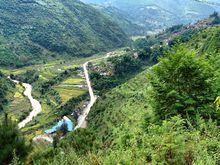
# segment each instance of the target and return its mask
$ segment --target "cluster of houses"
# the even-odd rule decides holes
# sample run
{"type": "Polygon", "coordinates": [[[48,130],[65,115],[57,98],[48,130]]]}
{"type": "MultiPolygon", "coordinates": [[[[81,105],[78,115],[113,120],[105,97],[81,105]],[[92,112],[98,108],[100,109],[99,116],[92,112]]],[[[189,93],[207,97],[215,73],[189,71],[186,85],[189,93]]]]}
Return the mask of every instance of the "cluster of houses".
{"type": "Polygon", "coordinates": [[[110,62],[106,62],[108,63],[105,63],[105,66],[101,65],[93,65],[91,69],[93,71],[97,72],[101,75],[106,76],[112,76],[113,72],[112,74],[112,68],[113,68],[111,63],[110,62]]]}
{"type": "Polygon", "coordinates": [[[167,46],[168,44],[173,38],[182,34],[186,32],[187,30],[192,29],[192,30],[194,29],[198,29],[205,28],[209,26],[210,26],[210,18],[208,18],[203,20],[197,21],[197,22],[193,24],[189,24],[182,27],[181,30],[178,31],[171,34],[173,35],[169,36],[169,38],[165,38],[164,41],[164,42],[167,46]]]}

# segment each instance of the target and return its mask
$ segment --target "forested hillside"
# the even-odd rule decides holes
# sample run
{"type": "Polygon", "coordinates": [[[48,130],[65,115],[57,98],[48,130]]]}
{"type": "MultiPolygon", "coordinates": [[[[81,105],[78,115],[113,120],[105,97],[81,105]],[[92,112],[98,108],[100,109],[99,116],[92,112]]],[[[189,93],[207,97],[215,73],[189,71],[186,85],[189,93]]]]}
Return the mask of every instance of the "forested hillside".
{"type": "Polygon", "coordinates": [[[125,46],[129,42],[127,37],[120,27],[111,21],[91,6],[83,4],[83,3],[77,0],[72,1],[68,0],[22,0],[16,1],[0,0],[0,10],[1,14],[0,21],[0,66],[23,66],[43,59],[46,60],[52,58],[64,56],[71,57],[85,57],[101,51],[105,51],[113,48],[125,46]]]}
{"type": "Polygon", "coordinates": [[[209,28],[196,33],[190,40],[181,44],[179,43],[169,49],[165,56],[160,59],[158,64],[144,71],[125,83],[111,90],[100,97],[89,115],[89,125],[87,129],[83,130],[78,130],[70,134],[64,139],[59,144],[55,150],[49,150],[42,152],[36,152],[33,158],[34,163],[59,164],[64,161],[70,164],[144,164],[148,163],[153,164],[214,164],[219,164],[220,158],[220,148],[219,119],[220,115],[218,102],[220,93],[219,86],[219,60],[220,56],[219,51],[219,39],[220,26],[209,28]],[[44,158],[48,158],[46,162],[44,158]]]}
{"type": "Polygon", "coordinates": [[[13,96],[13,93],[14,85],[5,75],[0,72],[0,112],[3,111],[3,106],[7,104],[12,96],[13,96]]]}
{"type": "Polygon", "coordinates": [[[220,14],[220,3],[216,0],[0,0],[0,165],[116,165],[220,165],[220,14]]]}
{"type": "Polygon", "coordinates": [[[127,35],[132,36],[143,35],[147,33],[147,29],[137,24],[133,23],[133,20],[126,14],[122,11],[115,7],[111,6],[107,6],[107,7],[100,5],[93,5],[94,7],[104,14],[111,20],[119,25],[119,26],[127,35]]]}

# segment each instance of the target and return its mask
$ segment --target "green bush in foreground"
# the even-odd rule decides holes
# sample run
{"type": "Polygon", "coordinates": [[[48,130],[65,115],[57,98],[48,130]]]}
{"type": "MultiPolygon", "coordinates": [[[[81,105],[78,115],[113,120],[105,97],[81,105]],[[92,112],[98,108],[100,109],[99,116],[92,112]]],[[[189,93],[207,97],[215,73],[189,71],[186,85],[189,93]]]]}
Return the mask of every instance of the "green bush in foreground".
{"type": "Polygon", "coordinates": [[[156,112],[160,119],[165,119],[168,117],[180,114],[181,116],[186,117],[194,118],[197,114],[201,114],[204,118],[214,117],[216,116],[216,112],[213,104],[217,95],[215,92],[213,85],[214,83],[214,73],[213,69],[209,64],[209,63],[201,58],[195,56],[195,53],[185,48],[182,47],[175,50],[174,49],[175,53],[171,53],[165,58],[161,59],[160,63],[154,67],[152,73],[150,77],[153,90],[154,108],[156,112]]]}
{"type": "Polygon", "coordinates": [[[13,158],[15,155],[19,157],[20,158],[24,158],[30,150],[30,146],[26,144],[25,139],[21,134],[21,133],[18,129],[17,125],[8,118],[7,114],[5,114],[5,118],[4,119],[0,125],[0,162],[4,164],[9,164],[13,159],[13,158]]]}
{"type": "MultiPolygon", "coordinates": [[[[210,120],[206,121],[198,117],[197,120],[197,126],[192,126],[189,120],[183,119],[179,116],[175,116],[168,120],[164,120],[162,124],[150,124],[145,131],[139,133],[139,136],[133,137],[124,137],[123,140],[118,139],[117,146],[109,148],[97,148],[93,145],[98,143],[97,142],[98,137],[94,138],[95,136],[91,132],[84,130],[79,130],[77,134],[70,136],[61,143],[60,147],[55,150],[47,150],[47,152],[39,153],[37,157],[34,160],[35,164],[49,164],[53,165],[66,164],[68,165],[73,164],[105,164],[103,165],[110,164],[143,164],[147,163],[158,164],[171,164],[175,165],[196,164],[202,164],[215,165],[220,162],[220,136],[216,123],[210,120]]],[[[119,132],[117,136],[122,136],[119,132]]]]}

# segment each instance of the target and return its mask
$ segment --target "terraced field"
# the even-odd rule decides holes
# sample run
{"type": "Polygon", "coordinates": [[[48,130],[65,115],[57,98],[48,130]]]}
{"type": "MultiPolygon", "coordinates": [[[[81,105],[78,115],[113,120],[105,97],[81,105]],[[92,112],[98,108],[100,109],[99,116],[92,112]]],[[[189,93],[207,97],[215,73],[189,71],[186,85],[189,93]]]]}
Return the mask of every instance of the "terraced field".
{"type": "Polygon", "coordinates": [[[103,56],[103,53],[101,53],[87,58],[76,58],[69,60],[59,60],[51,61],[47,63],[43,64],[44,63],[40,64],[31,65],[29,66],[16,69],[12,68],[12,69],[1,67],[0,68],[1,72],[2,72],[7,75],[12,74],[16,75],[21,74],[27,71],[28,70],[32,70],[34,69],[39,72],[41,80],[47,80],[52,78],[63,71],[69,69],[77,67],[83,64],[83,63],[92,59],[95,59],[100,57],[103,56]]]}
{"type": "MultiPolygon", "coordinates": [[[[23,88],[20,84],[17,84],[15,89],[16,91],[10,104],[6,107],[5,112],[7,112],[13,120],[17,121],[18,122],[24,119],[28,114],[31,110],[31,105],[28,99],[23,94],[24,89],[23,88]]],[[[2,116],[3,115],[0,115],[0,119],[2,116]]]]}
{"type": "Polygon", "coordinates": [[[77,97],[83,94],[87,91],[85,84],[85,80],[79,77],[71,77],[67,79],[58,85],[53,88],[58,92],[61,97],[62,101],[62,104],[64,104],[69,100],[72,98],[77,97]]]}
{"type": "MultiPolygon", "coordinates": [[[[25,73],[30,70],[33,70],[39,73],[39,79],[32,84],[33,88],[32,93],[33,97],[37,99],[41,103],[42,107],[42,112],[23,128],[22,127],[22,131],[28,138],[32,138],[37,135],[43,134],[45,130],[49,128],[57,122],[64,114],[74,121],[75,117],[71,115],[75,110],[80,111],[85,105],[88,100],[84,95],[86,95],[88,91],[83,72],[80,69],[75,72],[66,78],[51,86],[51,92],[46,92],[43,96],[39,89],[39,84],[50,81],[65,71],[69,69],[73,69],[77,67],[81,67],[83,63],[90,60],[97,59],[97,63],[101,62],[102,57],[107,55],[99,54],[88,58],[76,59],[73,61],[58,60],[43,64],[34,65],[17,69],[0,68],[1,71],[7,75],[13,74],[18,75],[25,73]],[[83,99],[78,99],[83,96],[83,99]]],[[[14,98],[7,108],[8,114],[17,122],[24,118],[28,115],[31,110],[31,106],[28,99],[22,95],[24,90],[21,85],[17,85],[15,91],[14,98]]],[[[118,54],[122,54],[124,51],[120,50],[116,50],[118,54]]]]}

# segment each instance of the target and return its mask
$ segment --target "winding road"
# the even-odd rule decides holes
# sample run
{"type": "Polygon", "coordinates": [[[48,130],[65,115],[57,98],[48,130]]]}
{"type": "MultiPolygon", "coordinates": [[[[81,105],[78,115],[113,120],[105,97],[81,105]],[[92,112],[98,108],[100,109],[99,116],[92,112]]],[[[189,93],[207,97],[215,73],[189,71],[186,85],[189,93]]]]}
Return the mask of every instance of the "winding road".
{"type": "MultiPolygon", "coordinates": [[[[90,98],[89,104],[86,107],[83,111],[83,113],[79,116],[77,120],[77,124],[74,129],[75,130],[79,128],[85,128],[86,122],[87,117],[92,107],[96,101],[97,100],[97,96],[94,94],[93,89],[91,85],[91,81],[90,80],[88,71],[87,66],[88,68],[88,63],[91,62],[103,59],[110,57],[111,53],[112,52],[106,54],[106,56],[88,61],[83,64],[84,76],[85,74],[86,82],[88,87],[90,98]]],[[[33,109],[27,117],[22,121],[18,124],[19,129],[23,128],[28,123],[33,120],[33,118],[37,116],[40,112],[41,114],[42,108],[40,102],[33,98],[32,94],[32,87],[31,85],[26,83],[22,83],[22,86],[25,88],[24,95],[27,96],[31,104],[33,109]]],[[[51,143],[53,142],[53,141],[52,137],[48,137],[47,135],[41,135],[37,136],[33,139],[34,141],[43,140],[47,141],[51,143]]],[[[11,79],[12,78],[8,77],[10,80],[17,84],[20,83],[19,81],[11,79]]]]}
{"type": "Polygon", "coordinates": [[[85,62],[83,65],[84,74],[85,76],[88,88],[90,97],[90,99],[89,103],[83,111],[83,113],[79,116],[77,120],[77,124],[75,128],[73,129],[75,130],[79,128],[85,128],[86,124],[86,120],[89,113],[92,107],[96,101],[97,100],[97,96],[94,95],[93,89],[91,85],[91,81],[90,80],[88,71],[87,66],[88,68],[88,63],[91,62],[103,59],[109,58],[110,56],[112,57],[117,55],[115,55],[111,56],[112,52],[110,52],[106,54],[106,56],[98,58],[85,62]]]}
{"type": "Polygon", "coordinates": [[[73,129],[75,130],[79,128],[83,128],[85,124],[86,120],[87,117],[91,109],[91,108],[94,104],[96,102],[97,96],[95,96],[92,88],[90,80],[88,71],[87,67],[89,62],[87,62],[83,64],[83,68],[87,84],[89,92],[90,97],[90,101],[86,108],[83,111],[82,115],[79,116],[78,119],[76,127],[73,129]]]}

